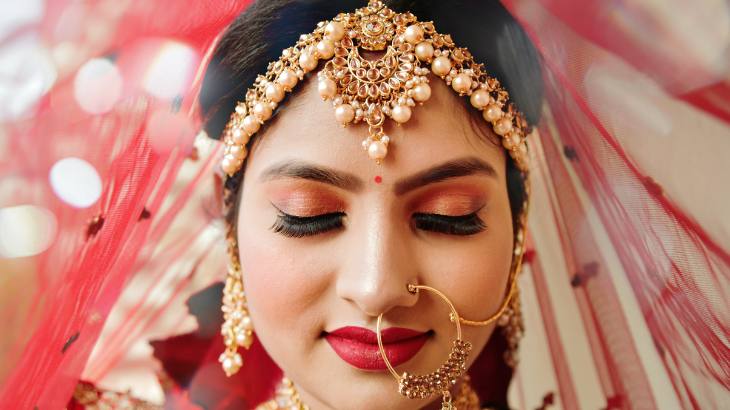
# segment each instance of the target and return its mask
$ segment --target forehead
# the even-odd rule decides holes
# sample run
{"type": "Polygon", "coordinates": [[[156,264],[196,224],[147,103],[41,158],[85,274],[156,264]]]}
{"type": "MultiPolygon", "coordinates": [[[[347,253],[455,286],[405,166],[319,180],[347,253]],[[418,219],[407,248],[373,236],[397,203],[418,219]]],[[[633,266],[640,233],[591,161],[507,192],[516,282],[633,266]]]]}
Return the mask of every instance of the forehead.
{"type": "Polygon", "coordinates": [[[486,127],[478,123],[482,118],[472,118],[460,98],[440,78],[431,77],[432,96],[428,101],[413,108],[413,114],[408,122],[399,126],[387,118],[383,129],[391,140],[386,157],[380,165],[376,164],[362,147],[361,143],[368,135],[367,124],[355,124],[344,127],[335,120],[334,109],[330,101],[323,101],[318,94],[316,80],[309,79],[300,85],[257,139],[251,152],[247,167],[247,173],[259,171],[273,162],[297,159],[368,176],[374,174],[404,175],[417,172],[430,166],[457,158],[475,156],[491,164],[500,176],[504,175],[505,155],[497,137],[486,127]]]}

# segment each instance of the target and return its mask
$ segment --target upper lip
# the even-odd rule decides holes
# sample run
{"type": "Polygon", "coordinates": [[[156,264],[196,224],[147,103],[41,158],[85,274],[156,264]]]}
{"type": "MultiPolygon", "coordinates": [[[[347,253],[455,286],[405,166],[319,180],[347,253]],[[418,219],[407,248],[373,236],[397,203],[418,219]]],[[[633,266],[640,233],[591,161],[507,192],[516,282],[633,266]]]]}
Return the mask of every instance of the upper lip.
{"type": "MultiPolygon", "coordinates": [[[[367,328],[352,326],[346,326],[327,333],[334,336],[352,340],[368,344],[377,344],[377,334],[373,331],[367,328]]],[[[428,332],[419,331],[407,328],[391,327],[392,328],[381,329],[382,340],[384,344],[399,342],[421,336],[428,332]]]]}

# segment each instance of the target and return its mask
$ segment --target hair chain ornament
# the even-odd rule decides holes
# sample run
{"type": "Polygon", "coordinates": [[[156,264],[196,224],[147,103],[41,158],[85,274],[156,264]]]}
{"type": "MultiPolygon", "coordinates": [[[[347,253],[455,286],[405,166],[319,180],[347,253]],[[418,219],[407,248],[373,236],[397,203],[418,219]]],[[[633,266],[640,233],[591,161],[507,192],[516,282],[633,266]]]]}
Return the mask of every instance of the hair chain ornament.
{"type": "Polygon", "coordinates": [[[422,290],[433,292],[447,303],[450,309],[450,320],[456,324],[457,335],[448,358],[446,362],[433,372],[425,375],[413,375],[405,372],[400,376],[391,365],[384,349],[381,332],[382,313],[377,317],[376,332],[379,350],[387,368],[398,382],[400,394],[411,399],[425,399],[439,392],[442,396],[442,410],[454,409],[449,388],[455,385],[466,369],[466,359],[472,347],[470,342],[462,340],[461,327],[458,313],[450,300],[440,291],[430,286],[407,284],[408,291],[415,294],[422,290]]]}
{"type": "Polygon", "coordinates": [[[524,117],[509,100],[508,93],[495,78],[489,76],[466,48],[456,47],[450,35],[438,34],[432,22],[419,22],[412,13],[396,13],[377,0],[371,0],[367,6],[352,13],[342,13],[327,22],[320,22],[312,33],[301,36],[294,46],[284,50],[278,60],[269,64],[266,74],[258,76],[243,101],[239,102],[224,131],[225,153],[221,166],[229,177],[240,170],[246,155],[248,141],[272,115],[273,111],[289,92],[322,62],[324,67],[318,72],[318,91],[321,97],[332,102],[335,119],[344,126],[363,122],[368,125],[368,135],[362,142],[363,148],[378,164],[387,156],[390,139],[382,127],[387,116],[398,124],[407,122],[411,117],[413,107],[430,99],[429,73],[441,77],[459,96],[468,96],[472,106],[481,111],[484,119],[501,138],[503,145],[521,171],[527,172],[528,162],[526,139],[528,126],[524,117]],[[377,60],[362,57],[361,50],[384,53],[377,60]]]}

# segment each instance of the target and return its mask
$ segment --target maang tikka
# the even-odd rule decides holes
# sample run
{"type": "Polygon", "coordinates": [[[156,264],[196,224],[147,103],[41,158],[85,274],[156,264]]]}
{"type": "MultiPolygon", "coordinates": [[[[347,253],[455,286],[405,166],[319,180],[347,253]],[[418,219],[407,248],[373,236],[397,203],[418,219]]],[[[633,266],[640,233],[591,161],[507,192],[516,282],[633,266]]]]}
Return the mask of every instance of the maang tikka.
{"type": "Polygon", "coordinates": [[[229,176],[240,170],[247,153],[247,145],[250,139],[273,114],[278,105],[308,73],[322,67],[318,74],[318,90],[321,97],[332,102],[335,119],[343,125],[366,123],[368,132],[361,146],[378,164],[386,158],[391,140],[382,127],[387,117],[399,124],[410,120],[414,107],[427,101],[431,95],[429,72],[439,77],[461,96],[468,96],[472,106],[481,111],[484,119],[501,139],[504,146],[520,170],[527,172],[527,122],[510,101],[508,93],[495,78],[489,76],[466,48],[457,47],[450,36],[437,33],[432,22],[419,22],[412,13],[396,13],[377,0],[371,0],[367,6],[352,13],[342,13],[327,22],[320,22],[312,33],[301,35],[295,45],[284,50],[279,60],[269,63],[267,73],[258,76],[243,101],[238,103],[223,133],[225,148],[222,169],[229,176]],[[377,59],[367,59],[362,56],[362,52],[385,52],[377,59]]]}

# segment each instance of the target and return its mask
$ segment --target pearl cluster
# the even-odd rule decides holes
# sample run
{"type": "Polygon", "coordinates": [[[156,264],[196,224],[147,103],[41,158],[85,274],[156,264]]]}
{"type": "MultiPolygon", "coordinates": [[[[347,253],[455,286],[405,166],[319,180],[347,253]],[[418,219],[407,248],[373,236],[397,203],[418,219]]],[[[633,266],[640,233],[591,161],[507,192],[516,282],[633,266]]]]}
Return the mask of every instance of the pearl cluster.
{"type": "Polygon", "coordinates": [[[323,62],[323,67],[318,74],[318,93],[324,99],[332,102],[335,120],[344,126],[365,122],[368,126],[368,136],[362,142],[363,149],[379,163],[386,157],[391,140],[382,130],[386,117],[401,125],[411,119],[414,107],[427,101],[431,97],[430,74],[440,77],[459,95],[468,97],[472,106],[481,111],[484,119],[501,138],[503,145],[523,172],[527,172],[526,120],[509,101],[509,96],[496,79],[488,75],[467,49],[456,47],[450,36],[437,33],[432,22],[419,22],[412,13],[396,13],[377,0],[371,0],[367,6],[352,13],[342,13],[328,22],[320,22],[312,33],[300,36],[295,46],[285,49],[278,60],[269,64],[267,73],[258,77],[243,102],[238,104],[224,132],[225,153],[221,168],[228,175],[232,175],[242,167],[249,140],[271,116],[287,92],[291,92],[307,73],[314,71],[323,62]],[[369,60],[360,56],[360,49],[386,52],[378,60],[369,60]]]}
{"type": "Polygon", "coordinates": [[[224,315],[224,322],[221,329],[226,349],[219,357],[219,361],[222,365],[224,372],[229,376],[236,373],[244,363],[238,351],[238,346],[248,350],[253,342],[253,325],[247,308],[240,266],[237,255],[237,246],[235,240],[229,239],[229,252],[236,252],[230,257],[231,263],[223,292],[222,310],[224,315]]]}

